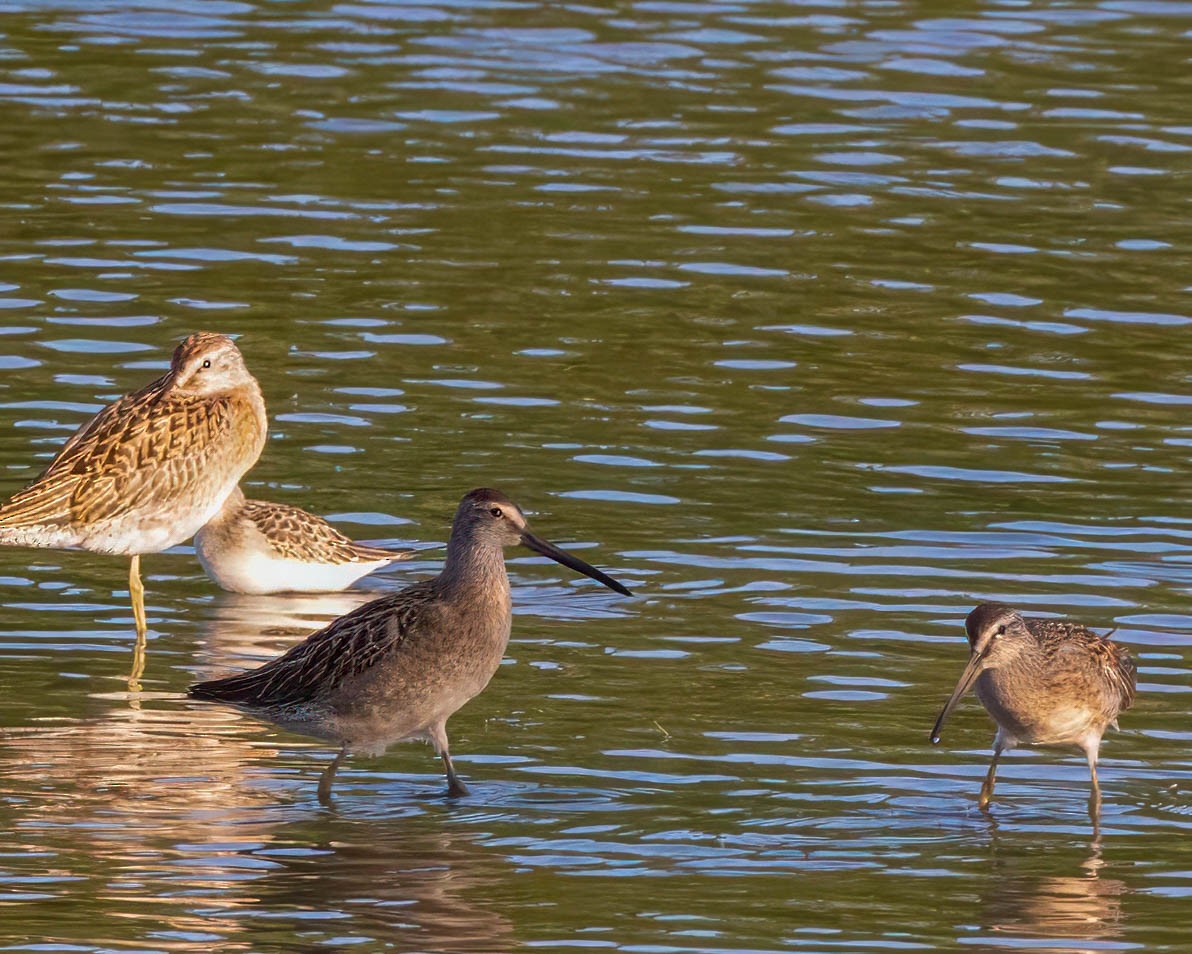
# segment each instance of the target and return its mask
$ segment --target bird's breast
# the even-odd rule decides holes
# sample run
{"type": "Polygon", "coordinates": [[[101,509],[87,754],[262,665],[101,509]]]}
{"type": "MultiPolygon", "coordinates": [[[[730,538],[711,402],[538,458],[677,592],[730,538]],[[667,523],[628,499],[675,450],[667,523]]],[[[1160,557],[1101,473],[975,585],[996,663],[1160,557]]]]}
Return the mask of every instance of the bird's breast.
{"type": "Polygon", "coordinates": [[[1011,736],[1023,743],[1034,744],[1075,744],[1091,731],[1101,732],[1109,720],[1097,695],[1049,678],[1045,675],[1010,670],[987,670],[979,676],[975,686],[976,696],[996,723],[1011,736]]]}

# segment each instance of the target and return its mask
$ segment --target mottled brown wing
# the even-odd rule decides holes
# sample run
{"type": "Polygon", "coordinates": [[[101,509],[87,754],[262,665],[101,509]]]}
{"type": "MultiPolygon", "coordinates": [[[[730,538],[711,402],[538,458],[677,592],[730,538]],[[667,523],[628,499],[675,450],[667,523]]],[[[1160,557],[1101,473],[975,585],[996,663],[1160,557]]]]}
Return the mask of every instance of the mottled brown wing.
{"type": "Polygon", "coordinates": [[[92,523],[147,506],[166,506],[176,499],[190,496],[193,488],[223,481],[229,470],[244,471],[259,453],[260,443],[254,414],[241,397],[227,395],[203,400],[178,400],[166,396],[124,418],[95,438],[89,453],[80,453],[70,472],[79,476],[71,501],[71,516],[78,523],[92,523]]]}
{"type": "Polygon", "coordinates": [[[413,558],[417,551],[408,549],[402,550],[391,550],[354,543],[353,548],[356,560],[360,562],[372,562],[380,560],[388,560],[392,562],[407,560],[413,558]]]}
{"type": "Polygon", "coordinates": [[[402,642],[424,617],[435,598],[435,581],[429,580],[373,601],[336,620],[277,658],[254,670],[239,675],[192,685],[188,691],[191,697],[253,707],[300,705],[336,688],[346,679],[370,668],[402,642]]]}
{"type": "Polygon", "coordinates": [[[1031,631],[1054,653],[1072,652],[1093,663],[1112,692],[1117,696],[1119,711],[1126,711],[1132,706],[1135,698],[1137,666],[1129,651],[1109,639],[1090,630],[1061,620],[1033,619],[1028,621],[1031,631]]]}
{"type": "Polygon", "coordinates": [[[168,374],[136,392],[126,395],[101,410],[75,432],[32,484],[18,492],[0,508],[0,526],[68,525],[72,518],[72,503],[79,486],[93,470],[95,457],[123,437],[130,425],[143,418],[148,408],[156,403],[167,383],[168,374]]]}
{"type": "Polygon", "coordinates": [[[357,562],[353,541],[330,525],[327,521],[300,508],[283,504],[247,499],[241,511],[268,540],[275,553],[282,558],[308,563],[339,564],[357,562]]]}
{"type": "Polygon", "coordinates": [[[1102,662],[1107,677],[1118,691],[1121,702],[1120,709],[1125,711],[1131,708],[1135,700],[1137,675],[1137,665],[1129,651],[1107,639],[1101,638],[1105,651],[1102,662]]]}
{"type": "Polygon", "coordinates": [[[111,427],[113,421],[120,420],[129,414],[130,407],[149,403],[162,392],[167,384],[167,376],[163,376],[138,391],[123,396],[111,404],[103,408],[77,430],[63,445],[59,452],[42,473],[41,477],[58,468],[63,462],[73,459],[75,448],[86,447],[96,434],[101,434],[111,427]]]}

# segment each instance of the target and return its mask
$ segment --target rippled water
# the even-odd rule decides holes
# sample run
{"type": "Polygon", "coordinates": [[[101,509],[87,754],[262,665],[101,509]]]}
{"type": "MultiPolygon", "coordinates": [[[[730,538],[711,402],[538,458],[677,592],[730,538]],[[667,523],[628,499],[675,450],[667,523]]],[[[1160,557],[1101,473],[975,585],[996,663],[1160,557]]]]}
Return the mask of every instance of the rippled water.
{"type": "Polygon", "coordinates": [[[1189,464],[1188,45],[1192,5],[1160,0],[981,4],[665,2],[607,4],[7,1],[0,22],[0,461],[5,495],[24,485],[88,413],[160,372],[176,339],[197,328],[234,332],[265,393],[274,427],[249,492],[323,512],[362,539],[437,544],[463,490],[494,483],[535,513],[536,528],[635,586],[630,602],[526,556],[511,562],[517,617],[508,661],[485,694],[452,720],[453,750],[476,795],[447,805],[431,751],[412,745],[347,765],[333,812],[314,799],[328,749],[180,695],[192,678],[253,664],[370,596],[435,572],[437,548],[335,597],[246,599],[216,592],[185,547],[145,561],[152,640],[144,695],[124,692],[132,630],[123,561],[79,552],[0,552],[0,818],[0,934],[12,950],[802,951],[1186,949],[1192,771],[1187,714],[1192,638],[1192,517],[1183,494],[1189,464]],[[1140,660],[1140,700],[1104,745],[1102,835],[1089,831],[1084,760],[1058,752],[1016,752],[1005,760],[992,816],[974,807],[989,755],[990,723],[970,700],[934,749],[925,736],[964,661],[962,615],[986,597],[1112,629],[1140,660]]]}

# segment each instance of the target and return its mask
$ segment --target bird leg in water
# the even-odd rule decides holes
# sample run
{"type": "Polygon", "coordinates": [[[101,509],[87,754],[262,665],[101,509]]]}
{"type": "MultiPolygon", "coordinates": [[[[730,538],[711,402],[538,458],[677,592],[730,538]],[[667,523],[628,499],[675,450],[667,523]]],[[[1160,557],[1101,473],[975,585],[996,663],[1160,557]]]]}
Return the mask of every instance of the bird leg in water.
{"type": "Polygon", "coordinates": [[[471,795],[470,791],[455,773],[452,761],[447,750],[445,748],[440,754],[445,766],[448,780],[448,789],[447,793],[449,797],[459,797],[471,795]]]}
{"type": "Polygon", "coordinates": [[[449,745],[444,723],[439,723],[429,728],[428,733],[436,751],[442,760],[445,767],[448,784],[447,797],[460,797],[469,795],[470,791],[464,783],[457,777],[449,752],[449,745]]]}
{"type": "Polygon", "coordinates": [[[144,603],[144,589],[140,575],[140,554],[131,557],[129,588],[137,635],[142,638],[147,634],[147,621],[144,603]]]}
{"type": "Polygon", "coordinates": [[[328,766],[320,777],[317,792],[318,801],[324,805],[330,805],[332,801],[331,796],[332,783],[338,769],[347,754],[346,744],[328,766]]]}
{"type": "Polygon", "coordinates": [[[998,763],[1003,750],[1000,746],[996,746],[994,751],[994,755],[985,779],[981,788],[979,798],[979,807],[983,809],[987,808],[991,799],[993,793],[996,780],[996,775],[998,763]]]}
{"type": "Polygon", "coordinates": [[[1102,799],[1097,770],[1098,741],[1085,750],[1090,770],[1091,780],[1091,789],[1088,807],[1090,818],[1096,830],[1099,825],[1102,799]]]}
{"type": "Polygon", "coordinates": [[[130,692],[140,692],[142,688],[141,680],[146,664],[146,639],[144,633],[138,632],[134,646],[132,667],[127,681],[130,692]]]}
{"type": "Polygon", "coordinates": [[[129,691],[139,692],[141,688],[140,680],[143,674],[146,662],[147,625],[144,604],[144,589],[140,577],[140,555],[134,555],[131,559],[129,582],[129,590],[136,628],[133,663],[128,680],[129,691]]]}

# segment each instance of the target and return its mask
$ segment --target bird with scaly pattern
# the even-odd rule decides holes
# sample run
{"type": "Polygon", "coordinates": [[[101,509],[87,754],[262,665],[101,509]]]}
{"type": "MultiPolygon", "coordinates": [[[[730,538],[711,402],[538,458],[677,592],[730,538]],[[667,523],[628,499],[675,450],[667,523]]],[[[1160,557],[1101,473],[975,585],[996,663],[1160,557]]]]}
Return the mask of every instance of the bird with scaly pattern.
{"type": "Polygon", "coordinates": [[[367,574],[395,562],[413,558],[415,550],[388,550],[356,543],[321,518],[295,506],[247,498],[239,487],[227,497],[219,512],[195,534],[196,555],[209,576],[225,590],[254,595],[293,592],[331,592],[341,590],[367,574]]]}
{"type": "Polygon", "coordinates": [[[267,420],[263,396],[231,337],[202,331],[187,337],[175,349],[167,373],[101,410],[72,436],[34,482],[0,506],[0,544],[52,548],[76,548],[131,557],[129,589],[138,639],[129,688],[136,688],[143,668],[147,626],[139,557],[165,550],[192,537],[214,514],[258,458],[266,440],[267,420]]]}
{"type": "Polygon", "coordinates": [[[1084,752],[1092,775],[1089,813],[1095,825],[1100,819],[1101,797],[1096,765],[1102,736],[1108,726],[1117,727],[1117,717],[1134,703],[1137,666],[1127,650],[1083,626],[1065,620],[1023,617],[1016,609],[997,603],[983,603],[974,608],[965,621],[971,656],[953,692],[936,720],[929,739],[937,745],[944,721],[971,686],[997,726],[993,758],[979,795],[979,806],[986,809],[992,797],[1000,756],[1019,745],[1075,746],[1084,752]]]}

